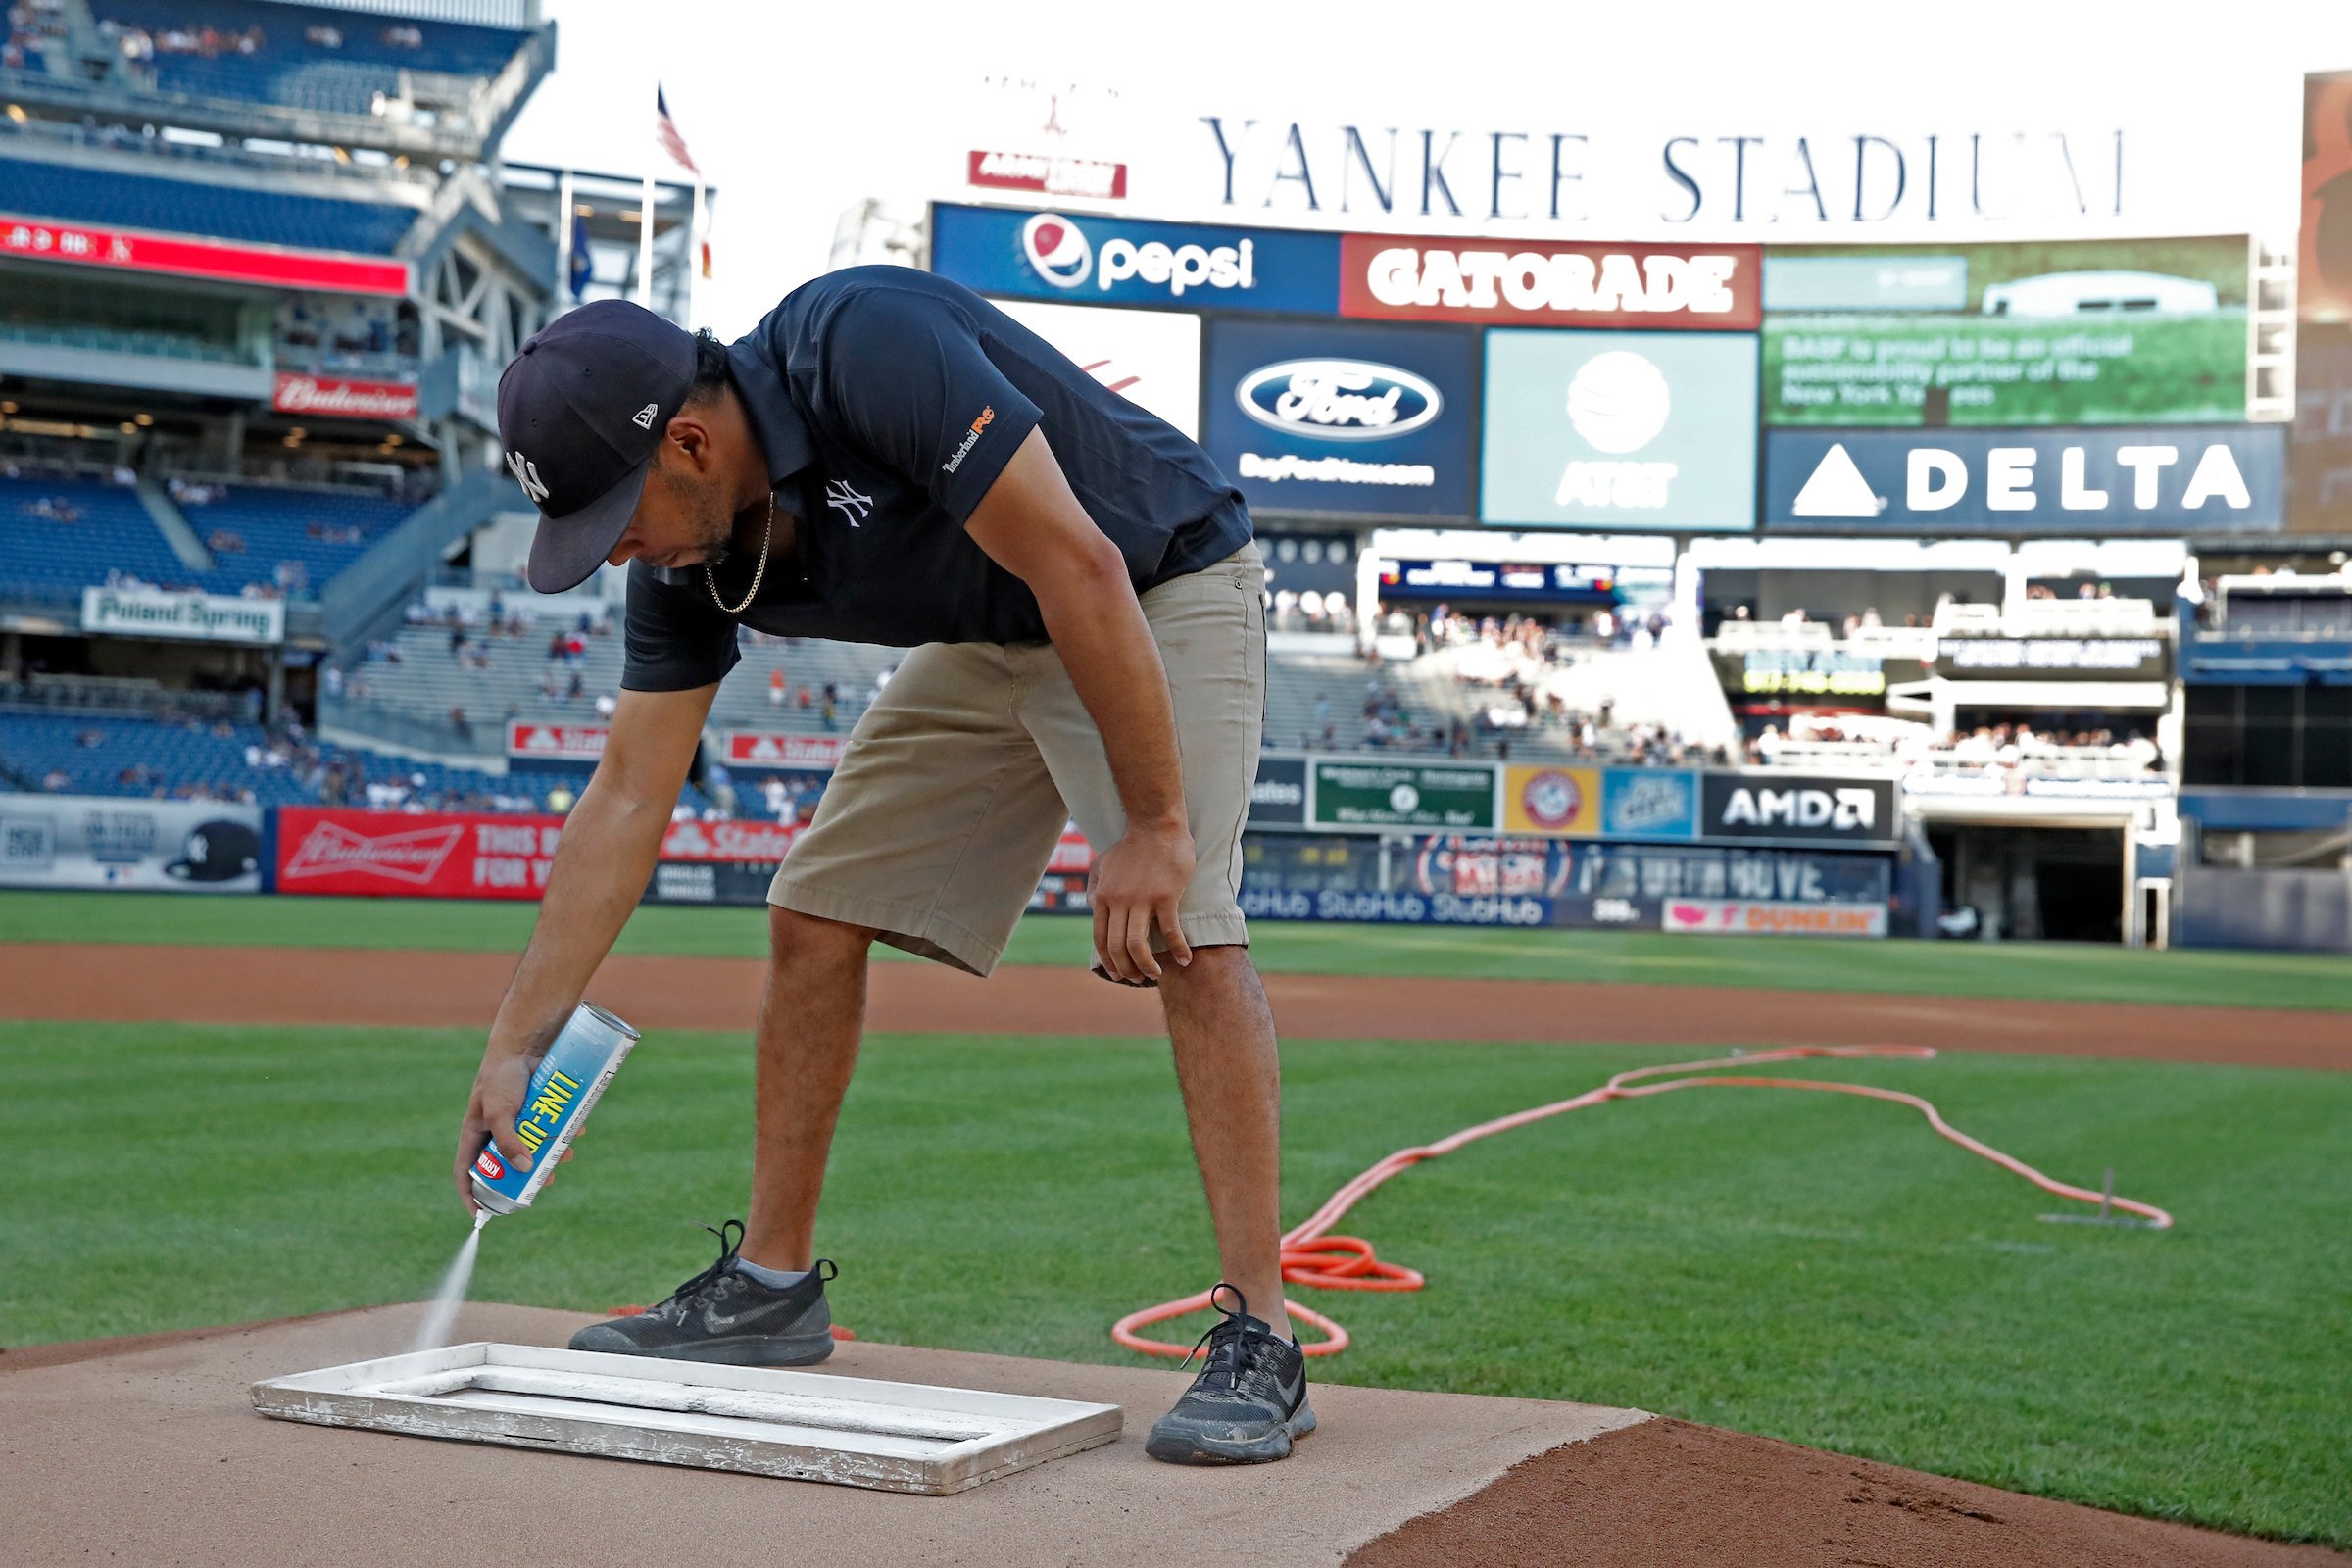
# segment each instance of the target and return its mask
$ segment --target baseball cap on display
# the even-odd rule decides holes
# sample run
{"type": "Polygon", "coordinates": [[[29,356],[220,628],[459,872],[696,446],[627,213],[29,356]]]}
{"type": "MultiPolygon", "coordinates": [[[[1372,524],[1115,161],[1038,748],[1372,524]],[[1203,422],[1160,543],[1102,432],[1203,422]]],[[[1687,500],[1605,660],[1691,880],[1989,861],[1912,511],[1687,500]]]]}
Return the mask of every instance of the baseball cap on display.
{"type": "Polygon", "coordinates": [[[693,390],[696,357],[694,336],[646,309],[624,300],[590,302],[566,314],[527,340],[501,376],[498,414],[507,468],[541,514],[527,563],[526,579],[540,593],[559,593],[584,582],[611,554],[628,526],[666,426],[693,390]]]}

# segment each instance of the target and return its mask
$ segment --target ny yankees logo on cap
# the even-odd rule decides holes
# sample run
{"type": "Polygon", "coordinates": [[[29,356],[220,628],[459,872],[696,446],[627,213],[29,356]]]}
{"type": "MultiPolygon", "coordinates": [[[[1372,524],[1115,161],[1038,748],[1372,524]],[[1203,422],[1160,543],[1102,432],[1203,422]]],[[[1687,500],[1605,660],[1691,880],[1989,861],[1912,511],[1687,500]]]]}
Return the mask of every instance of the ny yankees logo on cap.
{"type": "Polygon", "coordinates": [[[535,505],[543,504],[550,494],[548,488],[541,479],[535,466],[519,452],[509,452],[507,466],[530,501],[535,505]]]}

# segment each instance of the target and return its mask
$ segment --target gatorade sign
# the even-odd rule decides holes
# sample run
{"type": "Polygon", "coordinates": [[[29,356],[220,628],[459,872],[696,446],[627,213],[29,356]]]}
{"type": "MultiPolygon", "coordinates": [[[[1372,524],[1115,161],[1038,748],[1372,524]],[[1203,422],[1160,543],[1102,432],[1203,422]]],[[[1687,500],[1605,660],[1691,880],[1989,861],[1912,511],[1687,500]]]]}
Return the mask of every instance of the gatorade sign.
{"type": "Polygon", "coordinates": [[[1768,525],[1848,531],[2137,533],[2223,533],[2272,531],[2283,526],[2285,425],[2233,425],[1921,430],[1770,431],[1766,442],[1764,499],[1768,525]]]}
{"type": "Polygon", "coordinates": [[[1755,246],[1728,245],[1692,250],[1641,246],[1517,242],[1429,241],[1425,237],[1348,235],[1342,241],[1342,313],[1352,317],[1450,321],[1487,321],[1512,325],[1755,330],[1760,322],[1760,250],[1755,246]]]}

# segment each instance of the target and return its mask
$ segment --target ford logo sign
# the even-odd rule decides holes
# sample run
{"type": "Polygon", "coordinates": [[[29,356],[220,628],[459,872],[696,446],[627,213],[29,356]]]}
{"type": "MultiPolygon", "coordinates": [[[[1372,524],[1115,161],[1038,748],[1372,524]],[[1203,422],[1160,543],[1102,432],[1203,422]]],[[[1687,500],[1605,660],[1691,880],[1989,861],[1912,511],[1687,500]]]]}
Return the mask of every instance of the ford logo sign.
{"type": "Polygon", "coordinates": [[[1322,440],[1375,440],[1401,436],[1429,425],[1442,412],[1444,400],[1432,382],[1399,368],[1337,358],[1288,361],[1263,367],[1243,377],[1235,392],[1239,406],[1250,418],[1278,431],[1322,440]]]}

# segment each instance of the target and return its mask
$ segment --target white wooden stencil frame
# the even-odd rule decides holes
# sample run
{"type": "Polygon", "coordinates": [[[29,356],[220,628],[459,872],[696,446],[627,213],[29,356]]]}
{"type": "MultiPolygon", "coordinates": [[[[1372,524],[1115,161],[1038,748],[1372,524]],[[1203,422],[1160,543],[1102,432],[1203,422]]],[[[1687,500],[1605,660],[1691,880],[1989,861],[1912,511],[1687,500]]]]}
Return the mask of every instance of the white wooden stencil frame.
{"type": "Polygon", "coordinates": [[[958,1493],[1002,1475],[1115,1441],[1122,1427],[1121,1406],[801,1372],[477,1342],[328,1368],[256,1383],[251,1397],[262,1415],[304,1422],[935,1494],[958,1493]]]}

